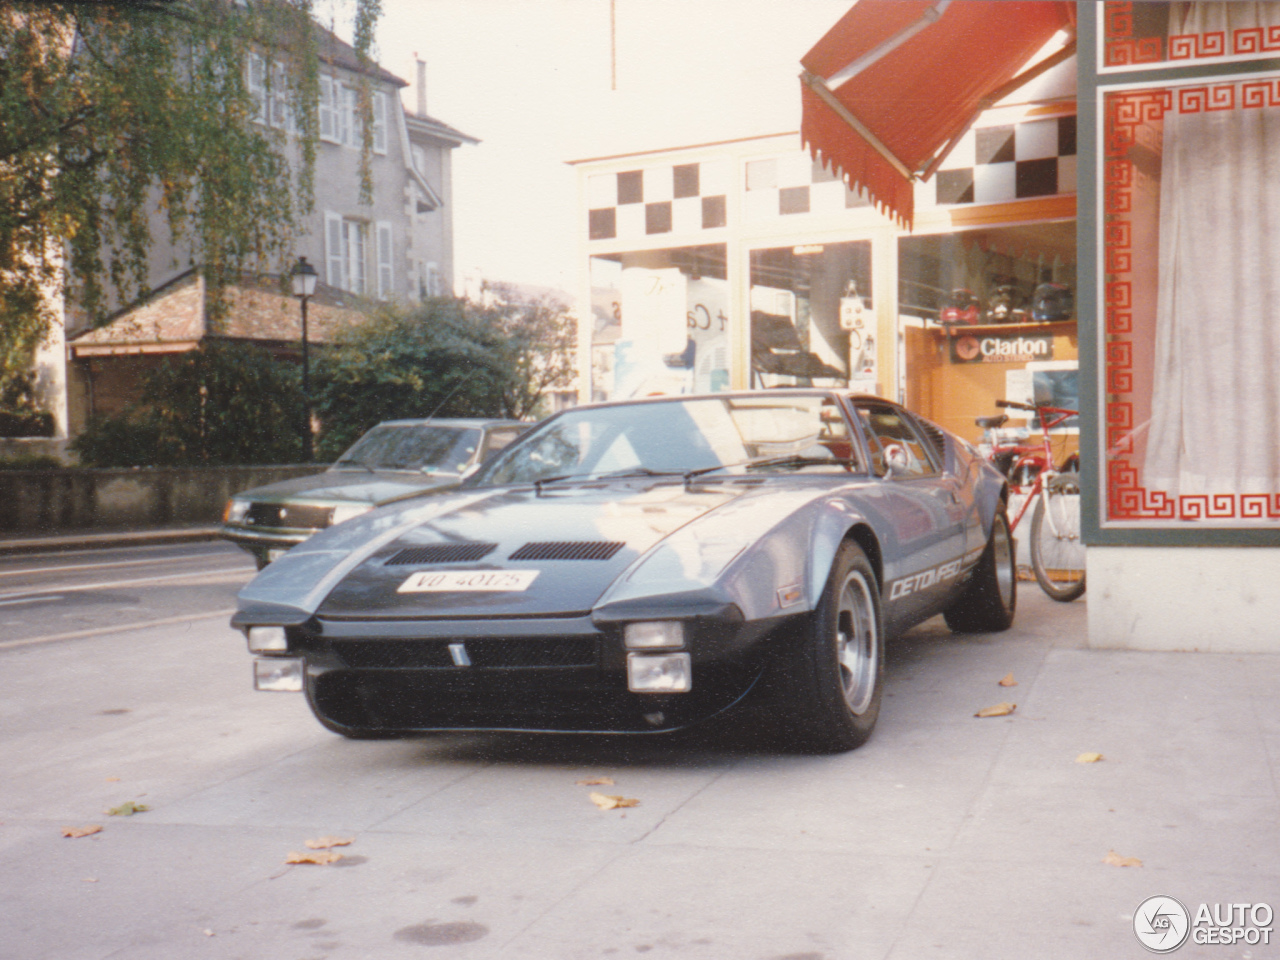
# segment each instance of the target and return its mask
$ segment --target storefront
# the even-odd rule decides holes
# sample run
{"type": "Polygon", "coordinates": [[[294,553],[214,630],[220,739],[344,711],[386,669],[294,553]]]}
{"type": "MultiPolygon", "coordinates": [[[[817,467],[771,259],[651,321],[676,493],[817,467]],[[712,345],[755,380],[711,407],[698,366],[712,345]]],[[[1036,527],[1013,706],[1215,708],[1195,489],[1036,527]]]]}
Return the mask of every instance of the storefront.
{"type": "Polygon", "coordinates": [[[1090,636],[1093,644],[1226,651],[1280,649],[1280,397],[1280,193],[1275,174],[1280,153],[1280,3],[1107,3],[1081,18],[1080,47],[1092,53],[1081,65],[1081,255],[1082,341],[1082,394],[1090,442],[1085,457],[1084,535],[1089,546],[1090,636]]]}

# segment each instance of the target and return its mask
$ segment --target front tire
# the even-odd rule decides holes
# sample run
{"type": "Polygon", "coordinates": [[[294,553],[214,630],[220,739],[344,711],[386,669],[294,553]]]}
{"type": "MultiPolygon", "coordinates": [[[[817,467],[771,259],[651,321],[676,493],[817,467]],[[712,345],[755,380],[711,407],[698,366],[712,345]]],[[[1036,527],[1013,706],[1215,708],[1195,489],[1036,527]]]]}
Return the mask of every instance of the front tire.
{"type": "Polygon", "coordinates": [[[800,746],[818,752],[844,752],[862,745],[870,736],[877,721],[883,693],[884,650],[878,581],[866,555],[857,544],[846,540],[837,552],[824,593],[793,659],[784,665],[786,708],[800,746]]]}
{"type": "Polygon", "coordinates": [[[1033,571],[1037,581],[1046,594],[1056,601],[1070,602],[1082,595],[1086,588],[1083,544],[1080,537],[1079,488],[1078,475],[1064,474],[1053,478],[1044,497],[1039,498],[1032,518],[1030,552],[1033,571]]]}
{"type": "Polygon", "coordinates": [[[1006,512],[1002,508],[995,515],[989,540],[964,592],[943,614],[949,628],[956,632],[994,632],[1006,630],[1012,625],[1016,608],[1016,555],[1006,512]]]}

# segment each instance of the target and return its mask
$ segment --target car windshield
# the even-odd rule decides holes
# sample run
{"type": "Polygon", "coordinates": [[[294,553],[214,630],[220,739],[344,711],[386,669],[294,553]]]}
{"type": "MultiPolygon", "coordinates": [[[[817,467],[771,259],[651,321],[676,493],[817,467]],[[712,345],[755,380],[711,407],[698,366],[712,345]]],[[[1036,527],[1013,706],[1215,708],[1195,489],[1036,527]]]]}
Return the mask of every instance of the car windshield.
{"type": "Polygon", "coordinates": [[[682,475],[692,472],[735,471],[810,471],[843,472],[862,469],[850,441],[847,424],[835,400],[828,395],[764,395],[687,398],[581,408],[565,412],[525,436],[494,458],[472,480],[473,485],[536,482],[583,477],[667,474],[682,475]]]}
{"type": "Polygon", "coordinates": [[[338,459],[334,467],[394,470],[419,470],[430,473],[458,474],[471,462],[481,439],[481,430],[418,424],[382,424],[370,430],[338,459]]]}

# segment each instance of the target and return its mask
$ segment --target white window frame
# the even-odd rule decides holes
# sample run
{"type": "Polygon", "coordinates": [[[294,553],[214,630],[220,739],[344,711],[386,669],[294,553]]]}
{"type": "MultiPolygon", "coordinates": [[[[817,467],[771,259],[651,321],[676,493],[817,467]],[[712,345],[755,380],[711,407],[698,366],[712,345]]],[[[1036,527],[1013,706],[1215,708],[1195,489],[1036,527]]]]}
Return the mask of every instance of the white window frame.
{"type": "Polygon", "coordinates": [[[368,289],[368,273],[367,269],[369,224],[363,220],[344,218],[341,214],[330,211],[325,211],[325,249],[326,283],[332,287],[363,296],[368,289]]]}
{"type": "Polygon", "coordinates": [[[360,147],[358,92],[356,88],[341,84],[336,84],[335,89],[338,95],[337,106],[338,130],[339,141],[345,146],[360,147]]]}
{"type": "Polygon", "coordinates": [[[389,135],[387,94],[383,91],[377,90],[372,92],[373,136],[373,153],[384,155],[388,152],[389,135]]]}
{"type": "Polygon", "coordinates": [[[268,99],[271,113],[270,118],[271,126],[291,132],[295,129],[293,114],[289,100],[288,77],[286,65],[278,61],[273,61],[271,67],[270,84],[268,99]]]}
{"type": "Polygon", "coordinates": [[[246,88],[254,103],[253,122],[265,125],[268,121],[268,111],[269,107],[266,86],[266,62],[263,57],[255,53],[250,53],[247,60],[246,73],[246,88]]]}
{"type": "Polygon", "coordinates": [[[392,224],[387,221],[379,221],[376,225],[377,291],[378,300],[388,300],[394,293],[394,241],[392,224]]]}
{"type": "Polygon", "coordinates": [[[323,74],[320,78],[320,96],[318,108],[319,134],[321,140],[333,143],[342,143],[338,132],[337,113],[335,107],[336,99],[335,94],[339,86],[333,77],[323,74]]]}

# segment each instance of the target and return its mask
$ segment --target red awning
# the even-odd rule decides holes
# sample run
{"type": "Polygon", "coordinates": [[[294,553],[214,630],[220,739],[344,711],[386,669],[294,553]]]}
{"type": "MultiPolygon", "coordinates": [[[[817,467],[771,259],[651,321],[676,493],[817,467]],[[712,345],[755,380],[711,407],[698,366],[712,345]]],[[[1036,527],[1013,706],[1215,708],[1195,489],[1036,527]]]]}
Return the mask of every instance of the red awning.
{"type": "Polygon", "coordinates": [[[1074,29],[1074,3],[1044,0],[859,0],[802,60],[802,138],[812,154],[840,171],[852,189],[864,188],[875,204],[908,226],[914,218],[913,181],[927,178],[982,111],[1074,52],[1074,40],[1063,51],[1016,75],[1062,28],[1074,29]]]}

